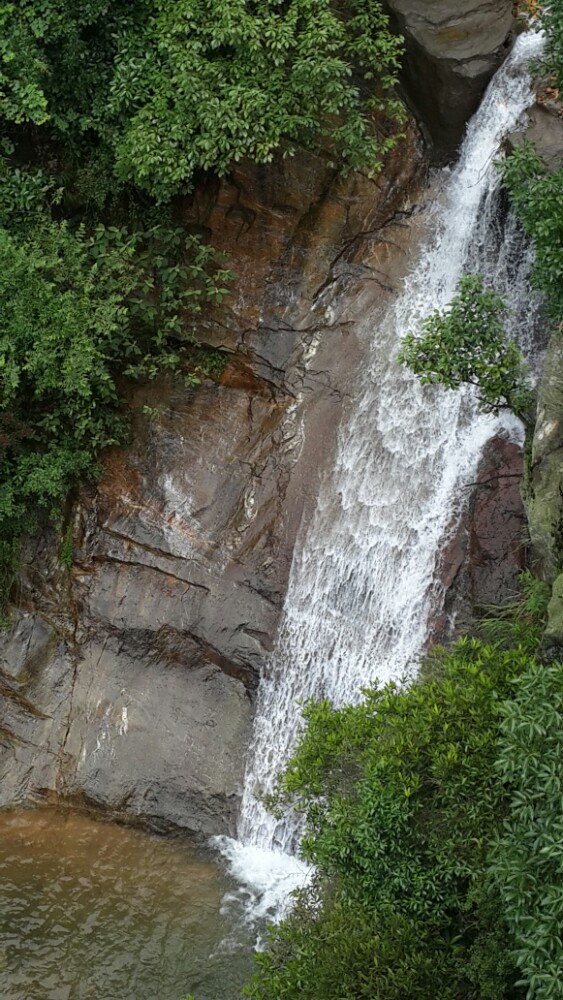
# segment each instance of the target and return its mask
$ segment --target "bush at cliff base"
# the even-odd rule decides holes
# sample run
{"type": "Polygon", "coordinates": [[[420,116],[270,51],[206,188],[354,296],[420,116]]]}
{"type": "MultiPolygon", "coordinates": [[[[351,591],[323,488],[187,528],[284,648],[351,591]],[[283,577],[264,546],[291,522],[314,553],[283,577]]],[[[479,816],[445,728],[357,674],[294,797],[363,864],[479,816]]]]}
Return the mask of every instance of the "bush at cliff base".
{"type": "Polygon", "coordinates": [[[257,957],[258,971],[245,993],[256,1000],[404,1000],[407,996],[423,1000],[515,1000],[526,997],[547,1000],[563,996],[554,968],[561,955],[561,856],[556,847],[562,820],[557,768],[561,758],[563,681],[561,668],[543,668],[534,660],[546,603],[545,587],[527,578],[525,601],[483,624],[481,636],[459,640],[450,652],[438,648],[426,661],[419,681],[408,688],[395,684],[366,692],[362,704],[336,710],[325,700],[305,708],[306,730],[281,781],[271,808],[292,806],[306,818],[303,854],[317,867],[314,884],[298,896],[292,915],[272,931],[268,949],[257,957]]]}

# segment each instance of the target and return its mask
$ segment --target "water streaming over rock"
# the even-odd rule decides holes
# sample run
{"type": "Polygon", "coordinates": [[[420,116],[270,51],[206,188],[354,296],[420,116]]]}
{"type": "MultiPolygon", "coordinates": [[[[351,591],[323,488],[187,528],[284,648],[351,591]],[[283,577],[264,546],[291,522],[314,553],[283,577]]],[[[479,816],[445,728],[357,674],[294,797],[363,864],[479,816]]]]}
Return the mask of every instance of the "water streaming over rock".
{"type": "Polygon", "coordinates": [[[520,37],[509,59],[497,74],[468,130],[457,166],[437,180],[438,195],[427,223],[425,240],[394,306],[374,325],[373,317],[365,317],[364,334],[369,340],[369,361],[355,389],[353,405],[341,428],[334,465],[326,473],[312,520],[297,543],[277,647],[259,689],[253,742],[249,755],[238,841],[223,841],[222,848],[250,896],[257,891],[262,912],[273,907],[303,875],[304,868],[292,857],[298,832],[291,816],[278,821],[265,811],[256,794],[270,787],[296,740],[300,724],[299,700],[327,695],[336,705],[357,700],[365,686],[399,677],[413,667],[427,637],[429,617],[444,597],[435,573],[437,555],[461,503],[463,483],[473,479],[485,442],[503,426],[517,436],[521,431],[515,418],[496,419],[477,412],[471,392],[447,392],[431,387],[425,389],[395,361],[402,337],[435,309],[447,305],[464,270],[481,271],[500,292],[508,294],[513,311],[513,334],[521,336],[530,328],[530,295],[527,283],[532,257],[516,220],[502,211],[498,174],[494,164],[504,136],[515,127],[532,99],[526,65],[541,50],[541,38],[531,34],[520,37]]]}

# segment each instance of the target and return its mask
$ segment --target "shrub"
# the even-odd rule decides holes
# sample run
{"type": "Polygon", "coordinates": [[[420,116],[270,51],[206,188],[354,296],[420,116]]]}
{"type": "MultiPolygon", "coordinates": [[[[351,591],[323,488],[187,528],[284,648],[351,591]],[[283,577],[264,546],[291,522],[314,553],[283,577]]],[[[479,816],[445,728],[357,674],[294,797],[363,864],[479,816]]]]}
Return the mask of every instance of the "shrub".
{"type": "Polygon", "coordinates": [[[534,284],[545,296],[547,307],[552,318],[559,323],[563,322],[563,169],[550,173],[544,162],[530,143],[524,143],[500,164],[503,181],[525,230],[533,240],[535,251],[535,263],[533,273],[534,284]]]}
{"type": "Polygon", "coordinates": [[[190,343],[188,317],[199,311],[201,300],[222,298],[227,273],[216,267],[214,251],[162,223],[144,231],[130,232],[123,228],[98,226],[93,233],[36,215],[32,234],[14,235],[0,227],[0,571],[4,574],[0,600],[6,601],[19,538],[33,526],[38,511],[56,517],[79,477],[97,475],[99,450],[124,440],[128,424],[117,386],[119,377],[152,378],[160,371],[179,369],[190,343]]]}
{"type": "MultiPolygon", "coordinates": [[[[546,587],[526,573],[523,579],[523,598],[503,610],[491,609],[479,630],[495,642],[464,637],[449,652],[438,646],[425,660],[418,681],[407,688],[396,684],[365,692],[365,702],[337,710],[325,701],[305,707],[307,726],[279,784],[273,805],[295,807],[305,820],[304,855],[316,866],[313,884],[299,894],[294,909],[279,927],[271,928],[269,948],[257,956],[257,972],[244,994],[258,1000],[477,1000],[547,1000],[547,994],[528,992],[518,970],[517,923],[507,906],[510,893],[523,888],[517,876],[504,887],[503,852],[507,841],[506,873],[513,871],[509,851],[519,849],[519,832],[507,794],[518,797],[520,767],[533,795],[532,778],[543,768],[539,759],[531,770],[506,742],[514,737],[511,718],[520,716],[525,739],[537,738],[541,705],[552,689],[555,696],[547,719],[554,739],[546,766],[545,792],[551,813],[557,813],[556,765],[561,677],[539,684],[531,730],[524,727],[527,711],[521,693],[533,698],[533,680],[539,669],[533,658],[541,636],[548,596],[546,587]],[[491,841],[502,837],[491,866],[491,841]]],[[[537,904],[543,889],[554,917],[558,916],[559,861],[553,840],[544,860],[534,856],[533,833],[542,837],[539,814],[535,831],[530,828],[517,862],[545,875],[537,884],[537,904]]],[[[525,930],[542,945],[544,930],[533,918],[525,930]]],[[[556,924],[548,928],[555,947],[556,924]]],[[[526,912],[527,900],[522,896],[517,903],[526,912]]]]}
{"type": "Polygon", "coordinates": [[[514,697],[502,705],[500,749],[497,767],[509,797],[508,816],[495,845],[492,857],[492,872],[500,888],[505,916],[515,940],[513,955],[533,1000],[559,1000],[563,995],[562,963],[563,955],[563,853],[563,805],[561,789],[561,763],[563,759],[563,667],[559,664],[547,666],[534,663],[516,680],[514,697]]]}
{"type": "Polygon", "coordinates": [[[290,804],[306,817],[303,854],[317,868],[315,887],[301,897],[295,911],[272,935],[271,949],[259,958],[259,970],[247,994],[257,999],[305,997],[338,1000],[364,997],[400,1000],[407,996],[430,1000],[478,996],[492,1000],[520,996],[498,892],[487,876],[488,840],[505,815],[502,782],[495,769],[498,699],[510,695],[513,676],[526,668],[530,656],[525,648],[506,650],[473,639],[463,639],[449,652],[438,648],[433,654],[428,679],[404,688],[395,684],[366,692],[364,703],[336,710],[326,701],[305,707],[307,728],[279,785],[278,802],[290,804]]]}
{"type": "Polygon", "coordinates": [[[423,322],[420,335],[410,333],[404,338],[399,360],[413,371],[423,384],[440,384],[449,389],[457,389],[466,384],[476,386],[480,405],[487,412],[495,412],[507,407],[523,418],[532,403],[533,397],[528,385],[528,376],[526,366],[518,346],[506,338],[503,322],[506,306],[501,296],[484,287],[482,275],[466,275],[460,281],[458,294],[444,311],[437,310],[423,322]]]}

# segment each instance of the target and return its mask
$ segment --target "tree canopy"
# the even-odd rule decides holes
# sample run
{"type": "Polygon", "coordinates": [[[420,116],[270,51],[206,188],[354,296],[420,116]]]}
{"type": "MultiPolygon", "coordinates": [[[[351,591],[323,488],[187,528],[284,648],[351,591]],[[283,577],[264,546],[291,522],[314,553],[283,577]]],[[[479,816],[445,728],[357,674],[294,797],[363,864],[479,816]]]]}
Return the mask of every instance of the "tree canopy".
{"type": "Polygon", "coordinates": [[[12,124],[32,123],[76,153],[88,153],[108,165],[114,182],[131,183],[163,201],[191,184],[197,171],[209,169],[222,173],[243,156],[267,163],[279,147],[290,153],[296,144],[329,149],[337,161],[375,173],[386,150],[397,140],[389,119],[400,119],[402,112],[392,94],[401,51],[401,41],[391,33],[379,0],[352,0],[345,8],[326,0],[251,0],[82,0],[23,0],[0,7],[0,112],[12,124]]]}

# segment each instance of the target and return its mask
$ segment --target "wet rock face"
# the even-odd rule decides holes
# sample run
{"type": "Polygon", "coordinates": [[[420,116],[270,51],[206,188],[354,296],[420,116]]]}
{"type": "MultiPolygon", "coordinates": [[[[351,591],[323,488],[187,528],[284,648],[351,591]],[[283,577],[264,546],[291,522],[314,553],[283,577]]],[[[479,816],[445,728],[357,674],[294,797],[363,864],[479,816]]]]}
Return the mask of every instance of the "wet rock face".
{"type": "Polygon", "coordinates": [[[505,56],[512,42],[513,16],[511,0],[437,0],[431,3],[422,3],[418,0],[386,0],[398,28],[405,37],[406,51],[403,75],[405,89],[412,108],[425,126],[434,145],[436,157],[441,160],[452,157],[462,137],[466,121],[476,110],[485,87],[505,56]]]}
{"type": "Polygon", "coordinates": [[[215,664],[251,691],[275,630],[281,596],[280,562],[274,536],[283,512],[289,465],[296,442],[296,430],[286,405],[247,392],[210,383],[188,393],[179,385],[162,383],[138,390],[131,402],[137,414],[129,450],[108,456],[105,477],[94,497],[85,497],[76,523],[74,593],[80,605],[80,627],[129,636],[179,662],[215,664]],[[148,423],[140,412],[145,404],[158,412],[148,423]]]}
{"type": "Polygon", "coordinates": [[[482,612],[483,606],[505,604],[515,599],[520,592],[519,575],[526,566],[528,542],[526,515],[522,498],[523,456],[521,447],[502,436],[497,436],[488,443],[481,460],[475,482],[464,486],[468,493],[467,507],[448,544],[442,552],[438,574],[446,593],[444,614],[434,625],[432,638],[434,642],[450,637],[452,623],[455,634],[463,633],[482,612]]]}
{"type": "Polygon", "coordinates": [[[32,798],[54,799],[60,794],[80,807],[107,811],[113,818],[137,821],[160,830],[181,829],[206,835],[234,830],[250,704],[242,685],[211,664],[186,668],[131,645],[125,650],[117,637],[88,638],[73,647],[33,615],[23,613],[2,653],[2,695],[0,713],[0,738],[5,751],[0,756],[0,805],[7,805],[32,798]]]}
{"type": "Polygon", "coordinates": [[[274,534],[283,509],[294,430],[287,421],[287,406],[250,391],[209,384],[187,393],[180,384],[163,382],[138,389],[130,401],[135,415],[131,448],[108,455],[105,476],[96,489],[84,489],[74,520],[72,569],[65,572],[45,535],[30,552],[23,576],[23,606],[36,614],[25,614],[14,634],[2,646],[4,690],[0,706],[0,725],[5,735],[4,774],[0,783],[0,804],[44,796],[57,796],[159,829],[180,828],[204,835],[234,832],[252,716],[252,696],[261,662],[271,643],[279,613],[281,556],[277,562],[274,534]],[[157,412],[150,420],[141,413],[145,403],[157,412]]]}
{"type": "Polygon", "coordinates": [[[495,437],[487,446],[478,472],[476,492],[472,503],[469,555],[470,563],[472,601],[475,608],[491,604],[500,605],[515,598],[519,591],[518,577],[526,565],[528,539],[526,517],[521,493],[523,472],[523,455],[521,446],[502,437],[495,437]]]}
{"type": "Polygon", "coordinates": [[[275,639],[297,529],[315,500],[318,478],[330,455],[350,373],[360,360],[355,323],[366,295],[384,301],[395,289],[388,262],[409,237],[402,213],[406,192],[422,159],[413,129],[378,181],[356,176],[340,179],[323,159],[306,154],[273,164],[270,170],[243,163],[228,179],[203,186],[182,210],[188,223],[230,254],[229,266],[238,275],[227,307],[201,317],[200,338],[229,351],[232,357],[219,383],[207,381],[195,390],[165,379],[136,388],[128,398],[134,423],[130,447],[107,454],[103,481],[83,488],[73,514],[73,565],[65,569],[58,558],[59,539],[45,533],[28,549],[13,633],[0,636],[0,805],[45,799],[66,801],[123,820],[206,835],[234,832],[252,720],[252,703],[260,669],[275,639]]]}
{"type": "Polygon", "coordinates": [[[198,333],[209,343],[237,354],[237,359],[249,359],[253,370],[274,385],[291,383],[299,360],[293,353],[303,348],[303,339],[310,331],[324,328],[319,298],[323,288],[330,293],[334,282],[345,278],[356,248],[385,227],[392,218],[422,158],[418,132],[412,122],[407,126],[407,136],[388,158],[383,172],[373,180],[357,173],[342,177],[324,158],[301,150],[296,156],[278,157],[272,164],[258,165],[246,160],[236,165],[226,178],[210,180],[198,188],[183,209],[184,221],[228,254],[228,263],[236,275],[231,294],[218,310],[207,314],[198,333]]]}

